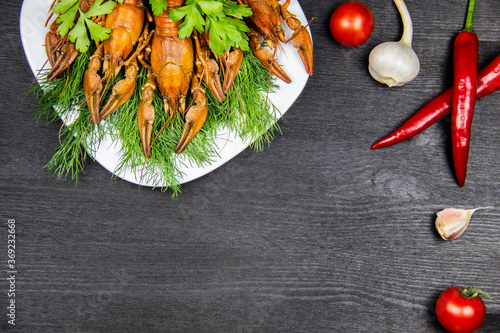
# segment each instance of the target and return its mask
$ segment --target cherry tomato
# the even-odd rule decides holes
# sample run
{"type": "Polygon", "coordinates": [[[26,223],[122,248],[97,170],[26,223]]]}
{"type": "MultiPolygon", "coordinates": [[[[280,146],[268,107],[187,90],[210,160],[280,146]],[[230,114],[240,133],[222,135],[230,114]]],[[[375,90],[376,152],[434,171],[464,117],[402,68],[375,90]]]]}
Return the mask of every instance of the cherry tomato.
{"type": "MultiPolygon", "coordinates": [[[[486,308],[482,298],[478,296],[471,298],[467,298],[459,291],[467,288],[455,286],[444,290],[440,295],[436,303],[436,313],[438,320],[444,328],[453,333],[468,333],[477,330],[482,324],[486,315],[486,308]]],[[[488,295],[478,290],[481,295],[488,295]]]]}
{"type": "Polygon", "coordinates": [[[368,40],[373,30],[374,24],[374,18],[370,9],[365,5],[356,1],[348,1],[337,7],[330,19],[330,30],[333,37],[338,43],[348,47],[355,47],[363,44],[368,40]]]}

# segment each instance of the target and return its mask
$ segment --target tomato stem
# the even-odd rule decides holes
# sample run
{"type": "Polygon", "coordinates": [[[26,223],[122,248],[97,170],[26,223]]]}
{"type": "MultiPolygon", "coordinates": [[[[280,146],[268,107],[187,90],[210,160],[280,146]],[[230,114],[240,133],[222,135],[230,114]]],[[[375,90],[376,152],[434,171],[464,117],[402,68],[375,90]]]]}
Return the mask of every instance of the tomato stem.
{"type": "Polygon", "coordinates": [[[467,12],[466,21],[464,31],[467,31],[475,33],[473,27],[475,10],[476,0],[469,0],[469,2],[467,12]]]}
{"type": "Polygon", "coordinates": [[[459,291],[462,296],[462,297],[470,299],[480,296],[484,296],[490,299],[492,299],[492,296],[489,295],[483,291],[477,288],[473,287],[468,287],[466,288],[460,288],[459,291]]]}

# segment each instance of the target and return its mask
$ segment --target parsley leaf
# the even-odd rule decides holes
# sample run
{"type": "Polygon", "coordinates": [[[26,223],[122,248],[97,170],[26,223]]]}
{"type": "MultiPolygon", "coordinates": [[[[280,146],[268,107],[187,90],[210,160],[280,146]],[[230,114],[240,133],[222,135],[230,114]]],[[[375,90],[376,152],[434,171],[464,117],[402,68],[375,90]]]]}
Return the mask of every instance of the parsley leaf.
{"type": "Polygon", "coordinates": [[[199,6],[204,13],[208,15],[221,13],[223,9],[223,5],[222,3],[218,1],[206,0],[199,0],[198,3],[199,6]]]}
{"type": "Polygon", "coordinates": [[[247,41],[248,37],[244,32],[249,31],[248,27],[243,22],[229,17],[225,17],[215,20],[210,17],[207,17],[209,37],[209,43],[210,47],[215,54],[219,55],[229,50],[231,46],[235,46],[245,51],[249,49],[247,41]],[[226,48],[227,45],[231,45],[230,47],[226,48]]]}
{"type": "Polygon", "coordinates": [[[224,1],[223,4],[225,13],[229,13],[226,15],[231,16],[239,19],[243,19],[244,17],[248,17],[252,15],[252,12],[250,8],[245,5],[238,5],[238,3],[234,1],[224,1]]]}
{"type": "Polygon", "coordinates": [[[150,4],[154,15],[159,15],[163,13],[167,8],[167,1],[165,0],[149,0],[149,2],[150,4]]]}
{"type": "Polygon", "coordinates": [[[73,6],[77,5],[77,9],[80,1],[81,0],[62,0],[57,3],[54,6],[52,11],[55,13],[64,13],[71,9],[73,6]]]}
{"type": "Polygon", "coordinates": [[[91,38],[94,41],[102,41],[106,40],[109,36],[111,29],[107,28],[102,29],[102,27],[98,24],[87,18],[85,18],[85,22],[89,30],[91,38]]]}
{"type": "Polygon", "coordinates": [[[85,25],[85,21],[81,19],[79,19],[73,28],[70,32],[69,35],[71,42],[75,43],[75,47],[82,52],[86,51],[90,45],[90,40],[88,39],[87,30],[85,25]]]}
{"type": "Polygon", "coordinates": [[[178,34],[180,38],[185,38],[191,36],[194,27],[200,33],[204,31],[205,20],[202,14],[194,2],[189,0],[185,3],[192,2],[186,5],[169,11],[169,16],[173,21],[178,21],[184,18],[184,22],[179,25],[179,29],[178,34]]]}
{"type": "Polygon", "coordinates": [[[180,38],[185,38],[190,36],[194,28],[201,33],[206,31],[209,35],[209,47],[216,55],[220,55],[225,51],[229,51],[233,46],[241,48],[243,50],[249,50],[248,41],[248,37],[246,34],[249,30],[245,23],[239,20],[252,14],[251,9],[244,5],[240,5],[235,2],[226,0],[187,0],[184,6],[170,10],[169,15],[174,21],[184,20],[179,26],[179,30],[178,34],[180,38]]]}
{"type": "MultiPolygon", "coordinates": [[[[179,26],[179,38],[190,37],[194,29],[201,33],[206,31],[210,37],[209,46],[215,54],[220,55],[234,46],[248,51],[248,38],[246,34],[248,27],[240,20],[252,14],[251,9],[234,1],[222,0],[187,0],[185,5],[169,11],[169,16],[175,21],[184,20],[179,26]]],[[[79,10],[80,0],[60,0],[53,8],[52,12],[58,14],[59,32],[63,37],[69,35],[71,41],[75,43],[77,49],[81,52],[87,51],[91,41],[102,41],[108,38],[111,30],[92,22],[92,17],[111,13],[117,2],[123,3],[123,0],[108,1],[103,4],[103,0],[96,0],[86,14],[79,10]],[[78,13],[79,17],[74,23],[78,13]]],[[[167,0],[148,0],[154,15],[159,15],[167,9],[167,0]]]]}
{"type": "MultiPolygon", "coordinates": [[[[116,5],[117,4],[113,1],[109,1],[102,4],[103,0],[96,0],[95,2],[90,8],[85,15],[87,18],[95,16],[103,15],[108,14],[112,12],[116,5]]],[[[121,0],[120,3],[124,1],[122,0],[121,0]]]]}
{"type": "MultiPolygon", "coordinates": [[[[80,52],[86,52],[90,45],[90,41],[88,33],[93,41],[102,41],[108,38],[111,31],[111,29],[103,27],[91,20],[92,17],[111,13],[116,5],[116,1],[109,1],[102,4],[103,0],[96,0],[87,12],[83,13],[79,8],[80,0],[61,0],[53,7],[52,12],[60,15],[56,22],[60,23],[58,30],[62,37],[68,35],[71,41],[80,52]],[[73,27],[77,13],[79,14],[78,20],[76,22],[73,27]]],[[[118,0],[119,2],[123,2],[123,0],[118,0]]]]}
{"type": "Polygon", "coordinates": [[[68,32],[72,28],[74,20],[79,9],[79,0],[70,0],[66,1],[62,1],[56,4],[53,8],[52,12],[56,14],[60,14],[59,18],[57,19],[57,23],[61,23],[60,24],[58,29],[61,36],[64,37],[68,32]]]}

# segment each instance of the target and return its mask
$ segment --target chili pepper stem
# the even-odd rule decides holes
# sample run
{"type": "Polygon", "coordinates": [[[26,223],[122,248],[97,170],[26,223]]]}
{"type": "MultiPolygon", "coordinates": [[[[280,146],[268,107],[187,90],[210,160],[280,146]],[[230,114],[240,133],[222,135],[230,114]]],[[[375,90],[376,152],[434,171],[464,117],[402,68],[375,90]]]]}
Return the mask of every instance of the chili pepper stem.
{"type": "Polygon", "coordinates": [[[474,33],[475,33],[473,27],[475,12],[476,0],[469,0],[469,2],[467,12],[466,21],[465,26],[463,31],[468,31],[474,33]]]}

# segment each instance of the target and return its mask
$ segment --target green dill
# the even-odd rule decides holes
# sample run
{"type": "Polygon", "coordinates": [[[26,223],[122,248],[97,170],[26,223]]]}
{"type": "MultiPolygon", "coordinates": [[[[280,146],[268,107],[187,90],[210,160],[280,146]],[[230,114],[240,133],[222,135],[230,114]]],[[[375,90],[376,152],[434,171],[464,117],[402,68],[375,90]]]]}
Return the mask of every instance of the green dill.
{"type": "Polygon", "coordinates": [[[77,182],[78,176],[84,170],[84,163],[87,158],[93,142],[99,141],[99,137],[88,129],[90,118],[84,116],[89,113],[85,105],[81,105],[85,99],[82,87],[83,74],[87,65],[89,58],[88,53],[81,53],[73,65],[69,75],[66,72],[63,78],[51,81],[49,81],[43,76],[39,81],[39,89],[36,93],[39,107],[36,118],[38,121],[43,118],[50,123],[66,119],[66,125],[61,124],[58,141],[58,145],[54,149],[54,155],[44,168],[54,173],[58,179],[62,178],[66,179],[69,176],[77,182]],[[86,109],[88,112],[81,112],[86,109]]]}
{"type": "MultiPolygon", "coordinates": [[[[131,170],[142,183],[155,184],[163,190],[171,190],[175,197],[180,191],[179,179],[183,177],[182,168],[189,165],[204,167],[210,165],[218,156],[218,148],[215,144],[218,132],[225,127],[243,139],[248,139],[255,150],[260,150],[274,138],[274,132],[279,129],[277,123],[279,112],[267,97],[267,93],[275,91],[277,87],[270,78],[269,73],[249,51],[245,53],[240,71],[224,102],[220,103],[205,85],[209,112],[203,127],[180,156],[175,154],[174,150],[180,138],[184,125],[184,115],[178,114],[166,127],[164,124],[168,117],[164,112],[161,94],[157,88],[153,102],[155,109],[155,119],[152,138],[151,156],[146,159],[143,154],[137,121],[137,111],[141,98],[142,88],[147,78],[147,70],[141,66],[136,81],[136,88],[131,98],[104,121],[97,125],[92,123],[83,91],[83,74],[87,68],[90,56],[96,48],[92,45],[90,51],[80,54],[70,70],[65,72],[61,78],[51,81],[39,79],[40,89],[36,93],[39,107],[38,118],[50,122],[61,122],[61,118],[68,119],[65,125],[61,125],[61,130],[52,157],[45,167],[56,175],[58,179],[71,177],[76,183],[79,174],[83,171],[86,160],[91,159],[95,149],[104,135],[109,135],[112,139],[121,142],[121,160],[114,173],[118,175],[125,170],[131,170]]],[[[112,86],[125,76],[121,73],[107,84],[101,103],[105,103],[111,92],[112,86]]],[[[192,97],[188,95],[187,106],[192,97]]]]}

